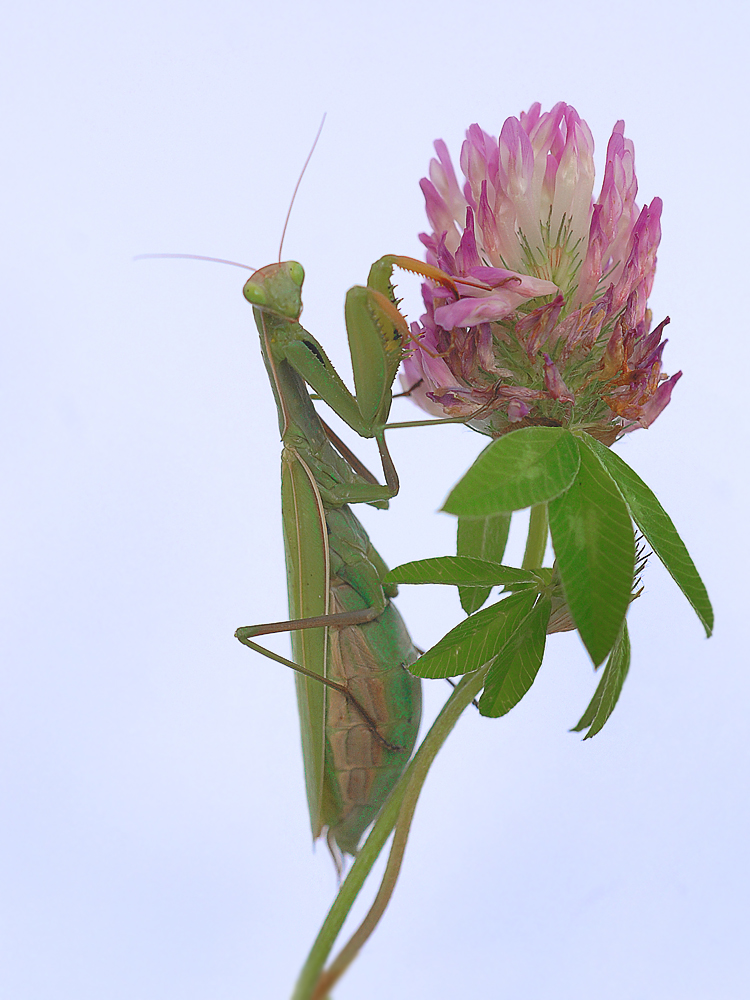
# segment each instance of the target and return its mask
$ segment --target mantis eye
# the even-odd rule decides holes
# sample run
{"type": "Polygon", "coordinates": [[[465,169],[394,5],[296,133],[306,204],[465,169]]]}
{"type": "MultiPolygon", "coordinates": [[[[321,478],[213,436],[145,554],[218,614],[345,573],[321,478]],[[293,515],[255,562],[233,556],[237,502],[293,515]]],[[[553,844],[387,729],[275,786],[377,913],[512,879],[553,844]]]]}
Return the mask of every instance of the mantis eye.
{"type": "Polygon", "coordinates": [[[250,278],[245,284],[243,288],[243,293],[246,299],[252,304],[259,307],[264,307],[267,303],[267,295],[262,285],[250,278]]]}
{"type": "Polygon", "coordinates": [[[294,261],[290,261],[287,266],[289,275],[298,287],[302,286],[304,279],[304,270],[301,264],[294,261]]]}

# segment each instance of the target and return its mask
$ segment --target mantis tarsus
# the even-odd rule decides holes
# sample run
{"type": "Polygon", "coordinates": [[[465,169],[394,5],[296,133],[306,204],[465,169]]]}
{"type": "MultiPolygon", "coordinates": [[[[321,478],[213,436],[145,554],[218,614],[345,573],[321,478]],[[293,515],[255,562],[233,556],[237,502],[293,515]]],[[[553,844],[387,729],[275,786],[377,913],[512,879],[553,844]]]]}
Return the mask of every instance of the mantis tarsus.
{"type": "Polygon", "coordinates": [[[356,395],[352,395],[334,369],[319,343],[299,325],[303,268],[294,261],[270,265],[254,273],[245,285],[244,295],[253,305],[264,359],[277,406],[282,443],[282,510],[291,621],[240,628],[235,635],[247,646],[295,667],[308,802],[314,839],[326,831],[330,850],[354,854],[364,831],[374,819],[408,761],[416,739],[421,713],[421,683],[405,669],[419,656],[391,600],[396,590],[381,583],[387,569],[348,504],[360,501],[384,508],[399,489],[396,474],[385,444],[384,430],[391,402],[391,387],[402,356],[406,325],[392,301],[390,276],[394,263],[403,266],[408,260],[390,257],[373,264],[368,287],[351,288],[346,301],[346,324],[350,342],[356,395]],[[376,438],[387,484],[381,486],[321,420],[312,403],[307,385],[361,436],[376,438]],[[295,664],[274,655],[251,640],[257,635],[290,630],[295,664]]]}

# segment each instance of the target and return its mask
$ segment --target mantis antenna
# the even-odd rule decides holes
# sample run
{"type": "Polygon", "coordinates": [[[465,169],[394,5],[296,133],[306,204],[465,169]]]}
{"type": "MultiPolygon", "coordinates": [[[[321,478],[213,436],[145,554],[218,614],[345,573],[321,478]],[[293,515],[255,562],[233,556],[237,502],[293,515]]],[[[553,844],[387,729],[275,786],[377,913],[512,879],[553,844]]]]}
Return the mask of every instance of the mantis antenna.
{"type": "Polygon", "coordinates": [[[294,189],[285,220],[279,245],[278,262],[281,263],[281,258],[284,240],[293,207],[299,187],[314,152],[322,131],[326,118],[325,112],[312,145],[312,146],[301,171],[294,189]]]}
{"type": "MultiPolygon", "coordinates": [[[[220,263],[238,267],[248,270],[254,273],[259,270],[239,262],[201,255],[177,253],[155,253],[151,254],[141,254],[134,256],[133,260],[154,259],[189,259],[220,263]]],[[[309,153],[302,168],[295,186],[285,219],[279,246],[278,260],[281,264],[281,256],[285,237],[293,206],[302,180],[314,152],[322,131],[326,118],[326,114],[324,114],[309,153]]]]}
{"type": "Polygon", "coordinates": [[[153,254],[140,254],[135,256],[132,260],[153,259],[189,259],[220,263],[239,267],[250,271],[254,273],[258,270],[242,263],[218,258],[200,255],[177,253],[155,253],[153,254]]]}

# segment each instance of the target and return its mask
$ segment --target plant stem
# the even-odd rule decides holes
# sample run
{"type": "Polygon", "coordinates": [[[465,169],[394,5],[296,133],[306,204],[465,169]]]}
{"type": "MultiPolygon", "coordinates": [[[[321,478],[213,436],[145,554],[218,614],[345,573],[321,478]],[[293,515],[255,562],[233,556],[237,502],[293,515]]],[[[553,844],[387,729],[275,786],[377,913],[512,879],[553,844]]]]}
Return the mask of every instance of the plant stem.
{"type": "Polygon", "coordinates": [[[542,566],[547,544],[548,528],[548,512],[546,503],[541,503],[531,507],[528,535],[522,565],[522,569],[536,569],[542,566]]]}
{"type": "MultiPolygon", "coordinates": [[[[303,967],[291,1000],[324,1000],[330,989],[352,962],[379,922],[392,894],[399,874],[410,826],[418,798],[432,762],[464,710],[482,690],[490,664],[463,676],[441,710],[412,760],[391,793],[340,889],[328,913],[303,967]],[[396,831],[385,873],[374,902],[361,925],[328,968],[324,970],[325,963],[347,916],[357,896],[395,826],[396,831]]],[[[547,504],[538,504],[531,508],[528,534],[522,569],[536,569],[542,565],[548,536],[547,504]]]]}
{"type": "MultiPolygon", "coordinates": [[[[464,710],[483,687],[486,670],[483,668],[463,677],[444,705],[413,759],[389,797],[339,891],[314,943],[296,985],[292,1000],[311,1000],[317,994],[316,985],[338,934],[354,901],[399,817],[404,803],[403,842],[395,872],[397,877],[408,828],[418,796],[432,761],[464,710]]],[[[358,940],[350,949],[348,945],[336,961],[339,977],[364,942],[359,930],[355,936],[358,940]],[[342,959],[346,964],[339,969],[342,959]]],[[[383,881],[386,905],[396,881],[394,877],[383,881]]],[[[377,906],[375,924],[385,908],[381,899],[373,905],[373,911],[377,906]]],[[[374,928],[369,913],[363,926],[367,925],[367,938],[374,928]]]]}

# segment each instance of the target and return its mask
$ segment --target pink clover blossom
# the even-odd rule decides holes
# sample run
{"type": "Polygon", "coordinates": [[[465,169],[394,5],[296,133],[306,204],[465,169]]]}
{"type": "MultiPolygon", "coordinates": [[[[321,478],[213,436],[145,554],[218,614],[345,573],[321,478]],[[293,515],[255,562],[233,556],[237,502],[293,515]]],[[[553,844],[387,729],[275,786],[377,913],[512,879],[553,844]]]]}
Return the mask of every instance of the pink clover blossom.
{"type": "Polygon", "coordinates": [[[594,198],[594,142],[589,128],[573,108],[561,102],[545,113],[538,102],[517,118],[507,118],[497,139],[473,124],[468,130],[459,158],[464,181],[460,185],[444,142],[438,139],[428,177],[420,181],[432,233],[421,235],[428,263],[453,279],[451,284],[423,284],[424,314],[412,328],[416,348],[404,364],[403,385],[416,386],[412,397],[430,413],[466,417],[474,428],[495,436],[519,426],[537,423],[582,427],[608,444],[623,432],[650,425],[667,404],[681,372],[668,379],[661,370],[663,322],[652,331],[647,302],[654,280],[662,204],[658,197],[639,210],[633,144],[624,134],[624,122],[617,122],[609,140],[601,192],[594,198]]]}

